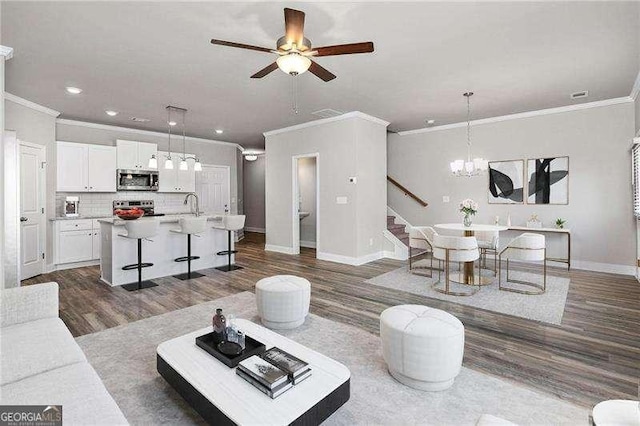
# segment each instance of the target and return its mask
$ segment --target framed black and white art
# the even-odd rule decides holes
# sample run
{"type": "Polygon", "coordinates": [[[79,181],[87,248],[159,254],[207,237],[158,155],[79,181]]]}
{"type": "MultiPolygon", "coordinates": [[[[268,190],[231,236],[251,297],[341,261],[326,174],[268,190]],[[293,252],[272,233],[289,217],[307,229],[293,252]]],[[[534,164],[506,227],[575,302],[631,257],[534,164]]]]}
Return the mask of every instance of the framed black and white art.
{"type": "Polygon", "coordinates": [[[527,166],[528,189],[527,204],[568,204],[569,190],[569,157],[552,157],[548,158],[529,159],[527,166]]]}
{"type": "Polygon", "coordinates": [[[524,160],[511,160],[509,161],[497,161],[489,162],[489,177],[488,200],[489,204],[522,204],[524,201],[524,160]]]}

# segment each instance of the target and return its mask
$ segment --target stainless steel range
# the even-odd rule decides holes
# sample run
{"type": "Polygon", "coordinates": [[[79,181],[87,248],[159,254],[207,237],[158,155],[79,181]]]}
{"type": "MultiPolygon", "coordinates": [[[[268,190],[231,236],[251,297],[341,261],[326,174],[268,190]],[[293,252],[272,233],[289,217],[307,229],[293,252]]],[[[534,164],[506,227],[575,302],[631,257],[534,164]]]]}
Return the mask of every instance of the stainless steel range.
{"type": "Polygon", "coordinates": [[[161,213],[155,213],[153,200],[113,200],[113,212],[115,216],[115,210],[128,210],[134,208],[139,208],[145,211],[144,216],[165,216],[161,213]]]}

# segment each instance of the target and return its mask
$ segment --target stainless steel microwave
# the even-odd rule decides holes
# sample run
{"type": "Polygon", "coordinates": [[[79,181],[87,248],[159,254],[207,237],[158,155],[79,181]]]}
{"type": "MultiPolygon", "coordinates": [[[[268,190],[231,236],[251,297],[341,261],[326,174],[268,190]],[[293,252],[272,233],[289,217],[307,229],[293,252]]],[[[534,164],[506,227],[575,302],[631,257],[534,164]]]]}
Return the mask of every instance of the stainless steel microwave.
{"type": "Polygon", "coordinates": [[[117,191],[158,191],[158,186],[159,182],[158,175],[158,171],[131,170],[121,169],[117,169],[117,191]]]}

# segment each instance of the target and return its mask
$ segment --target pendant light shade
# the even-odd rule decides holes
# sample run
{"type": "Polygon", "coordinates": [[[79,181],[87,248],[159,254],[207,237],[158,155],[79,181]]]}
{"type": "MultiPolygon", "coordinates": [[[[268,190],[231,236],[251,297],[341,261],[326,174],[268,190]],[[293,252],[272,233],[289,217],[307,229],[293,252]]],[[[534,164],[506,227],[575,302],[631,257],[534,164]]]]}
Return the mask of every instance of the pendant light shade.
{"type": "Polygon", "coordinates": [[[179,170],[185,171],[188,170],[188,164],[185,158],[183,158],[180,162],[179,166],[179,170]]]}
{"type": "Polygon", "coordinates": [[[158,167],[158,162],[155,154],[153,155],[152,155],[148,162],[148,168],[153,169],[157,169],[158,167]]]}
{"type": "Polygon", "coordinates": [[[168,170],[172,170],[174,167],[173,162],[170,156],[165,160],[164,168],[168,170]]]}
{"type": "Polygon", "coordinates": [[[196,157],[194,167],[194,171],[198,172],[202,171],[202,166],[199,159],[197,158],[196,157]]]}

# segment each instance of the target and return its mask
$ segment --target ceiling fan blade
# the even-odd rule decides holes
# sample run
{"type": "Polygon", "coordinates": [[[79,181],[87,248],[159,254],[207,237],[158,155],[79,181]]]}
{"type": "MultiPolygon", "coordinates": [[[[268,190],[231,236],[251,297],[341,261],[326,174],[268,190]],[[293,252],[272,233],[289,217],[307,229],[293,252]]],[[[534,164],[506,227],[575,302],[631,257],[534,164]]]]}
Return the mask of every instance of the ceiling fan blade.
{"type": "Polygon", "coordinates": [[[299,50],[303,46],[304,36],[304,28],[305,14],[304,12],[288,8],[284,8],[285,22],[285,36],[289,45],[295,43],[299,50]]]}
{"type": "Polygon", "coordinates": [[[310,72],[326,82],[330,81],[336,78],[336,76],[326,69],[315,62],[311,60],[311,64],[308,70],[310,72]]]}
{"type": "Polygon", "coordinates": [[[363,42],[361,43],[355,43],[314,48],[315,56],[330,56],[337,55],[352,54],[369,53],[374,51],[374,47],[373,42],[363,42]]]}
{"type": "Polygon", "coordinates": [[[253,75],[252,74],[251,78],[262,78],[277,69],[278,69],[278,66],[276,62],[273,62],[273,63],[264,68],[253,75]]]}
{"type": "Polygon", "coordinates": [[[272,49],[256,46],[238,43],[220,40],[215,39],[211,39],[211,43],[216,45],[220,45],[230,47],[259,51],[268,53],[272,53],[272,49]]]}

